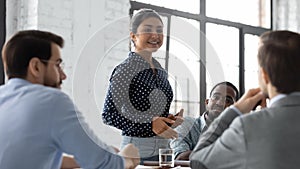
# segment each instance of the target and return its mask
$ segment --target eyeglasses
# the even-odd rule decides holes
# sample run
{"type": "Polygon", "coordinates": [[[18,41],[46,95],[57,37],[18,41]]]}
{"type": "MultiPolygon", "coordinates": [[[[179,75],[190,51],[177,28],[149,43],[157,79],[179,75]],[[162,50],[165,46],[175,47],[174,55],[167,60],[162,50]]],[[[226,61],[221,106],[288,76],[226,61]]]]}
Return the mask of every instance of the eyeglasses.
{"type": "Polygon", "coordinates": [[[234,102],[233,98],[229,96],[223,96],[219,94],[214,94],[211,96],[211,100],[217,102],[215,101],[220,101],[225,102],[226,105],[232,105],[234,102]]]}
{"type": "Polygon", "coordinates": [[[50,60],[40,59],[41,62],[46,63],[54,63],[56,67],[60,70],[63,70],[65,66],[65,64],[61,59],[56,61],[50,60]]]}

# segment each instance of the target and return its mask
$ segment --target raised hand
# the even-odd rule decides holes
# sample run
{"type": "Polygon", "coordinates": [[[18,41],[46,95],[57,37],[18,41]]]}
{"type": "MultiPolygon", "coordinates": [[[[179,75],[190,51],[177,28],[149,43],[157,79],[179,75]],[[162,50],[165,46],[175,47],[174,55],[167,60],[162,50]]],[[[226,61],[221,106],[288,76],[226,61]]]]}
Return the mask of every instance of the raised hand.
{"type": "Polygon", "coordinates": [[[259,88],[249,89],[235,104],[234,104],[236,108],[240,110],[243,114],[250,112],[257,103],[261,100],[262,100],[261,104],[261,107],[266,107],[266,98],[264,94],[263,94],[259,88]]]}
{"type": "Polygon", "coordinates": [[[175,121],[176,122],[172,124],[171,127],[174,128],[180,125],[184,120],[183,115],[184,109],[181,109],[177,114],[173,115],[174,114],[170,114],[169,113],[168,118],[175,121]]]}

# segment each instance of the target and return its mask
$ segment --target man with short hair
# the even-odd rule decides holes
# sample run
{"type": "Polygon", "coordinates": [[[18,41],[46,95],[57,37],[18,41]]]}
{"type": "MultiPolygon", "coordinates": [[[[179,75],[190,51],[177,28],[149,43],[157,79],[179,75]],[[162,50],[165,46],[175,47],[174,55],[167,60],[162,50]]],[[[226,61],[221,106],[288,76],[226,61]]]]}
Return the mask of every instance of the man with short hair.
{"type": "Polygon", "coordinates": [[[63,46],[63,39],[59,36],[49,32],[34,30],[27,30],[16,33],[4,46],[2,53],[5,70],[8,77],[8,82],[0,87],[0,150],[0,168],[10,169],[23,168],[56,169],[61,167],[63,153],[74,155],[74,157],[82,168],[114,168],[118,169],[129,168],[133,168],[139,164],[139,156],[137,148],[132,145],[128,145],[118,155],[114,148],[107,145],[98,138],[88,126],[81,113],[76,107],[68,96],[56,88],[60,88],[62,81],[67,78],[61,67],[62,61],[60,50],[63,46]]]}
{"type": "Polygon", "coordinates": [[[270,31],[260,35],[260,46],[258,52],[258,58],[259,70],[258,74],[259,84],[260,88],[251,89],[243,95],[244,96],[232,106],[224,111],[210,126],[200,139],[190,157],[191,161],[191,167],[199,169],[203,168],[212,169],[239,169],[244,168],[267,169],[298,169],[300,165],[299,157],[300,145],[300,125],[299,121],[300,117],[300,78],[298,77],[300,73],[300,34],[289,31],[270,31]],[[264,108],[255,112],[248,114],[255,107],[256,103],[262,100],[261,106],[266,107],[266,97],[270,98],[268,108],[264,108]]]}
{"type": "Polygon", "coordinates": [[[233,104],[238,99],[239,95],[238,89],[230,82],[225,81],[217,84],[213,87],[210,93],[210,98],[205,100],[206,107],[207,111],[204,112],[203,115],[195,119],[191,117],[186,117],[183,123],[175,129],[178,132],[179,136],[178,138],[171,141],[169,146],[175,150],[175,156],[176,160],[189,160],[189,155],[196,145],[200,136],[206,129],[215,118],[219,116],[222,111],[227,107],[233,104]]]}

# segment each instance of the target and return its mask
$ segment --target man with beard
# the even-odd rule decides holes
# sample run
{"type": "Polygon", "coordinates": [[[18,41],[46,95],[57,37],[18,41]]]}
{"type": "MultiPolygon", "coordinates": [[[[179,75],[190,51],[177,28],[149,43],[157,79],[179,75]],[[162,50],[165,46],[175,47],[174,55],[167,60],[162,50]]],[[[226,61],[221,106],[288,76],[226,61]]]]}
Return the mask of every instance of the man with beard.
{"type": "Polygon", "coordinates": [[[23,168],[56,169],[61,168],[63,153],[72,154],[82,168],[104,168],[129,169],[133,168],[139,164],[139,156],[138,149],[130,144],[117,154],[117,150],[101,141],[88,126],[83,117],[82,113],[78,110],[69,97],[58,89],[66,76],[62,69],[62,61],[60,50],[63,46],[63,41],[62,37],[49,32],[34,30],[24,30],[16,33],[4,46],[2,53],[5,70],[8,80],[6,84],[0,87],[0,150],[0,168],[10,169],[23,168]]]}
{"type": "Polygon", "coordinates": [[[190,117],[186,117],[183,123],[175,129],[178,132],[179,136],[178,138],[171,141],[169,146],[175,150],[175,156],[176,160],[189,160],[189,155],[196,145],[198,141],[199,137],[207,128],[215,118],[219,116],[222,111],[227,107],[233,104],[239,97],[239,93],[236,87],[231,83],[226,81],[217,84],[213,87],[210,93],[210,98],[205,100],[206,107],[207,111],[201,116],[196,119],[190,117]]]}
{"type": "Polygon", "coordinates": [[[196,169],[267,169],[298,169],[300,165],[299,155],[300,147],[300,125],[299,121],[300,117],[300,33],[283,30],[264,32],[260,37],[260,44],[257,56],[258,60],[258,72],[259,88],[251,89],[247,92],[233,105],[228,108],[213,122],[202,136],[190,156],[191,163],[191,168],[196,169]],[[253,107],[260,101],[262,107],[266,107],[266,98],[270,99],[267,108],[263,108],[258,111],[252,112],[253,107]]]}

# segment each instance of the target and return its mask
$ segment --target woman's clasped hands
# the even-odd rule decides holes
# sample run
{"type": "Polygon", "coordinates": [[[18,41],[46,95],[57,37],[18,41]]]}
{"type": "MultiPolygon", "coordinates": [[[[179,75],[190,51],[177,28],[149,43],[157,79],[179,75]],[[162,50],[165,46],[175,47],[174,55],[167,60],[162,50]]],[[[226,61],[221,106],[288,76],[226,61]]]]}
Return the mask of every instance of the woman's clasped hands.
{"type": "Polygon", "coordinates": [[[152,129],[155,134],[164,138],[170,139],[174,139],[178,138],[178,133],[173,129],[176,127],[180,125],[183,121],[183,109],[181,109],[177,114],[173,115],[174,114],[169,114],[168,117],[159,117],[157,116],[152,118],[152,129]]]}

